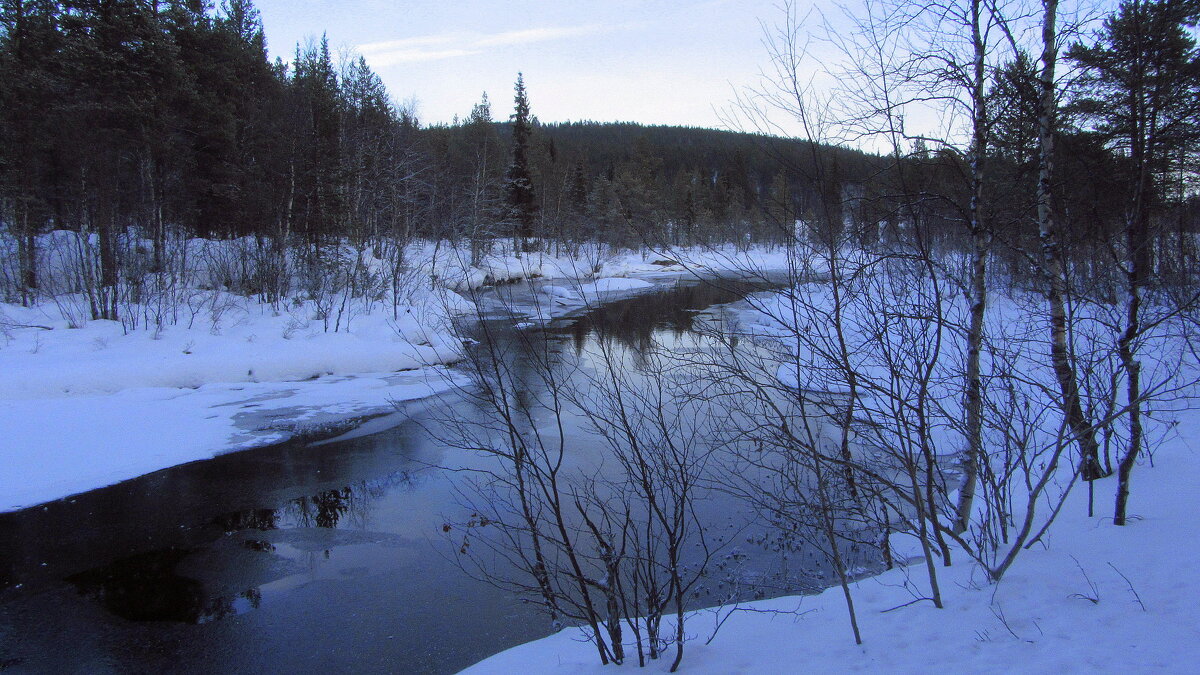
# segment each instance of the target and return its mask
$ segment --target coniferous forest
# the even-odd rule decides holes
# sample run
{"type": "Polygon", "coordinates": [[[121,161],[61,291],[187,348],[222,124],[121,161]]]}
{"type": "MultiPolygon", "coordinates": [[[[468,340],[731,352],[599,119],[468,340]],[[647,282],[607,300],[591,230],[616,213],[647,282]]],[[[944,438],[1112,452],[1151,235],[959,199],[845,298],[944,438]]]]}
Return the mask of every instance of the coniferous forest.
{"type": "MultiPolygon", "coordinates": [[[[782,211],[801,213],[820,197],[820,189],[791,168],[809,155],[796,141],[708,130],[602,123],[539,124],[526,99],[524,112],[510,116],[508,98],[465,102],[460,124],[425,126],[410,111],[396,105],[364,59],[337,59],[324,38],[297,46],[291,60],[269,60],[259,16],[250,0],[155,2],[115,0],[53,2],[5,1],[0,46],[0,195],[5,233],[21,242],[18,269],[4,268],[6,293],[34,293],[38,285],[36,235],[53,230],[87,231],[98,235],[100,286],[113,287],[134,254],[123,249],[122,235],[135,231],[152,245],[150,266],[162,265],[160,251],[169,233],[220,238],[255,236],[279,245],[303,245],[315,250],[340,238],[439,238],[480,242],[514,234],[564,243],[596,238],[619,246],[638,246],[648,237],[683,243],[770,238],[782,211]],[[518,155],[529,185],[512,211],[512,167],[518,155]]],[[[856,151],[824,149],[838,156],[843,180],[861,184],[881,162],[856,151]]]]}
{"type": "MultiPolygon", "coordinates": [[[[259,15],[250,0],[66,0],[5,0],[0,23],[0,220],[20,252],[2,268],[5,296],[33,296],[39,285],[37,235],[58,229],[97,235],[96,285],[113,289],[129,266],[160,267],[168,234],[207,238],[256,237],[276,247],[307,246],[315,255],[327,242],[385,237],[402,244],[416,238],[470,241],[477,254],[498,238],[515,237],[565,245],[593,239],[621,247],[784,241],[794,233],[794,221],[848,223],[869,240],[913,217],[946,223],[939,236],[952,240],[971,208],[970,148],[928,146],[921,140],[885,156],[805,140],[703,129],[586,122],[538,124],[535,93],[520,93],[521,106],[510,106],[506,95],[466,102],[458,123],[427,125],[393,100],[364,58],[334,57],[326,37],[296,46],[292,59],[270,61],[259,15]],[[127,237],[135,231],[141,250],[130,251],[127,237]]],[[[1119,103],[1133,75],[1113,66],[1120,43],[1077,47],[1066,55],[1092,71],[1066,95],[1055,178],[1070,255],[1093,256],[1120,227],[1131,175],[1141,172],[1152,188],[1140,203],[1176,239],[1175,251],[1191,261],[1182,233],[1196,228],[1197,204],[1189,189],[1191,153],[1197,135],[1194,100],[1167,101],[1170,124],[1152,140],[1148,167],[1121,141],[1140,121],[1104,105],[1119,103]]],[[[1023,55],[1005,66],[985,94],[991,138],[986,209],[992,226],[1010,241],[1036,237],[1031,197],[1036,180],[1037,96],[1033,66],[1023,55]]],[[[1196,79],[1194,58],[1181,52],[1168,77],[1196,79]]]]}

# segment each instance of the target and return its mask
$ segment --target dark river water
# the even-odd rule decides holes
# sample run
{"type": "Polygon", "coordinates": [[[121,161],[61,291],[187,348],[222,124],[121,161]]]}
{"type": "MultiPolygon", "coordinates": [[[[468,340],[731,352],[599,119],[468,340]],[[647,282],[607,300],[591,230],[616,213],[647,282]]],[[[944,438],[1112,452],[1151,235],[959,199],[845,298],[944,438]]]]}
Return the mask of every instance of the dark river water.
{"type": "MultiPolygon", "coordinates": [[[[0,671],[15,672],[94,673],[119,672],[336,672],[453,672],[507,647],[551,633],[547,619],[510,594],[469,577],[458,568],[442,524],[464,518],[455,473],[438,467],[467,466],[474,460],[469,452],[444,445],[429,434],[431,410],[471,412],[466,405],[444,399],[406,404],[383,432],[317,444],[291,443],[238,453],[164,470],[109,487],[0,517],[0,671]]],[[[635,354],[655,341],[669,343],[689,337],[696,310],[737,300],[749,288],[730,284],[685,284],[613,303],[572,318],[556,321],[544,335],[565,354],[581,353],[601,334],[635,354]]],[[[744,542],[764,535],[747,532],[730,508],[713,508],[715,528],[727,528],[744,542]]]]}

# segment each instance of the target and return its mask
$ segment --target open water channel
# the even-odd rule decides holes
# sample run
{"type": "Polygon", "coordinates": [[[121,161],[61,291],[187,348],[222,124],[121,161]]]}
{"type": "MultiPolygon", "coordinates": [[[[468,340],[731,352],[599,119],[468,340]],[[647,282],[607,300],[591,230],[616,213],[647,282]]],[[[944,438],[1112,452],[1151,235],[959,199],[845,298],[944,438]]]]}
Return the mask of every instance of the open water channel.
{"type": "MultiPolygon", "coordinates": [[[[460,481],[450,468],[471,463],[469,451],[448,447],[429,431],[448,409],[474,415],[468,403],[445,399],[406,403],[383,431],[315,444],[296,442],[236,453],[177,467],[48,504],[0,516],[0,671],[65,673],[148,672],[296,673],[301,672],[453,672],[510,646],[549,634],[553,629],[545,617],[509,593],[467,576],[454,561],[454,543],[443,532],[443,523],[464,518],[460,481]]],[[[554,321],[542,334],[553,351],[577,355],[601,338],[634,355],[652,344],[699,339],[692,327],[697,311],[739,300],[750,285],[683,283],[554,321]]],[[[710,504],[712,541],[728,544],[723,556],[754,558],[766,528],[753,526],[752,514],[717,499],[710,504]]],[[[820,579],[792,579],[793,583],[743,591],[751,597],[825,585],[820,579]]],[[[774,565],[767,553],[754,579],[774,565]]]]}

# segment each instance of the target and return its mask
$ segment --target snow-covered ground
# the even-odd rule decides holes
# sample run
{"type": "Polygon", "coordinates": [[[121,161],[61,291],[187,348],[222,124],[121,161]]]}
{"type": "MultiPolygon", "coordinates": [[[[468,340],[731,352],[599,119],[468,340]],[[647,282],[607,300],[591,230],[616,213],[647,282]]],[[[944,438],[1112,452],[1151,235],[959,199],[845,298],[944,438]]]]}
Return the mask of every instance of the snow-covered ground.
{"type": "MultiPolygon", "coordinates": [[[[495,255],[477,267],[464,267],[452,251],[425,246],[410,256],[423,281],[399,309],[376,302],[353,317],[349,329],[330,333],[308,303],[271,307],[214,287],[199,295],[193,317],[161,328],[128,330],[115,322],[83,322],[51,302],[32,308],[0,304],[0,462],[0,511],[30,506],[171,466],[322,430],[332,431],[393,409],[393,402],[426,397],[450,385],[460,346],[449,319],[478,310],[465,296],[496,303],[495,296],[472,292],[486,285],[529,279],[526,316],[545,319],[652,288],[659,280],[756,268],[765,272],[788,266],[784,251],[677,251],[670,254],[495,255]]],[[[840,590],[697,612],[689,618],[684,672],[1110,672],[1189,672],[1200,659],[1200,528],[1194,513],[1200,498],[1200,455],[1192,440],[1200,435],[1200,414],[1184,411],[1177,426],[1155,452],[1156,466],[1135,469],[1130,525],[1117,529],[1106,516],[1084,517],[1086,490],[1076,489],[1043,545],[1023,553],[999,585],[988,585],[982,572],[960,553],[954,566],[939,570],[945,610],[920,600],[926,581],[915,567],[897,569],[852,585],[865,644],[853,645],[840,590]]],[[[478,664],[470,672],[604,672],[578,630],[568,629],[546,639],[514,648],[478,664]]],[[[1098,513],[1107,514],[1114,489],[1112,478],[1096,483],[1098,513]]],[[[740,320],[754,322],[752,313],[738,312],[740,320]]]]}
{"type": "MultiPolygon", "coordinates": [[[[1118,528],[1111,523],[1116,478],[1094,482],[1096,517],[1087,517],[1087,484],[1077,484],[1044,540],[1019,556],[999,584],[989,583],[986,572],[958,549],[952,567],[938,569],[944,610],[931,605],[923,560],[911,535],[892,535],[893,551],[911,564],[852,583],[851,588],[865,644],[854,644],[842,591],[837,586],[815,596],[794,596],[693,612],[686,618],[687,643],[680,673],[870,672],[874,673],[980,672],[1062,673],[1195,672],[1200,655],[1200,533],[1195,506],[1200,503],[1200,431],[1200,412],[1172,405],[1177,422],[1154,447],[1154,467],[1145,462],[1134,469],[1129,524],[1118,528]]],[[[798,386],[798,369],[806,387],[843,391],[838,372],[812,372],[831,337],[819,284],[792,294],[767,293],[710,312],[726,329],[783,346],[803,367],[779,368],[778,378],[785,386],[798,386]]],[[[471,673],[603,673],[614,667],[602,667],[583,630],[572,628],[492,657],[465,671],[471,673]]],[[[989,306],[989,333],[998,341],[1012,333],[1033,345],[1025,330],[1044,332],[1044,324],[1015,298],[995,297],[989,306]]],[[[872,360],[868,313],[847,319],[847,329],[859,377],[886,378],[887,371],[872,360]]],[[[1079,337],[1102,349],[1102,317],[1081,317],[1079,337]]],[[[1176,355],[1182,349],[1177,337],[1147,337],[1148,349],[1176,355]]],[[[1161,379],[1161,361],[1178,364],[1178,359],[1147,359],[1146,370],[1161,379]]],[[[1045,366],[1021,361],[1024,376],[1031,381],[1045,366]]],[[[667,672],[671,657],[649,667],[652,672],[667,672]]],[[[988,368],[1005,368],[1005,364],[988,360],[988,368]]],[[[865,404],[860,414],[870,414],[875,408],[865,404]]]]}
{"type": "Polygon", "coordinates": [[[0,344],[0,424],[4,431],[2,458],[6,468],[0,475],[0,510],[17,509],[141,475],[148,472],[226,452],[275,443],[297,435],[337,429],[354,420],[390,412],[393,402],[428,396],[452,383],[443,364],[457,359],[462,345],[449,334],[440,305],[405,307],[397,318],[381,313],[357,317],[350,332],[328,333],[301,308],[283,314],[243,298],[231,303],[220,318],[155,330],[124,331],[118,322],[96,320],[74,329],[50,307],[1,307],[10,327],[0,344]]]}
{"type": "Polygon", "coordinates": [[[428,396],[447,388],[453,380],[445,369],[431,368],[407,372],[327,376],[305,382],[214,382],[193,388],[133,387],[109,394],[0,400],[0,425],[5,431],[4,471],[0,476],[0,510],[13,510],[104,486],[156,470],[229,452],[263,446],[304,434],[333,433],[354,422],[393,411],[393,403],[428,396]]]}
{"type": "MultiPolygon", "coordinates": [[[[685,625],[690,636],[680,673],[864,673],[1097,673],[1193,673],[1200,658],[1200,523],[1196,518],[1200,492],[1200,415],[1190,412],[1155,454],[1155,465],[1135,468],[1130,525],[1115,528],[1109,516],[1086,517],[1087,490],[1075,490],[1043,545],[1023,553],[999,585],[988,585],[982,572],[960,554],[952,567],[939,569],[945,609],[935,609],[928,601],[912,602],[925,594],[924,569],[900,568],[851,584],[865,644],[854,645],[841,592],[837,587],[815,596],[787,597],[741,605],[726,619],[729,608],[691,613],[685,625]],[[726,620],[709,644],[705,644],[722,619],[726,620]]],[[[600,667],[594,650],[577,629],[567,629],[547,638],[505,651],[465,671],[469,673],[606,673],[613,667],[600,667]]],[[[1096,482],[1097,513],[1109,514],[1115,478],[1096,482]]],[[[666,672],[670,661],[652,665],[651,672],[666,672]]]]}
{"type": "MultiPolygon", "coordinates": [[[[0,303],[0,462],[0,511],[19,509],[221,453],[275,443],[297,435],[339,430],[358,420],[391,412],[394,402],[428,396],[452,385],[452,371],[442,366],[458,359],[463,343],[453,335],[452,318],[477,313],[477,306],[463,296],[480,300],[480,311],[507,305],[496,293],[478,292],[485,286],[534,279],[518,312],[541,321],[656,287],[654,281],[745,267],[751,259],[758,265],[783,264],[783,253],[729,250],[676,252],[670,257],[647,252],[614,254],[593,246],[572,256],[543,253],[492,255],[476,268],[463,264],[462,250],[420,242],[405,253],[410,275],[403,303],[350,301],[335,332],[315,300],[300,297],[271,306],[231,292],[216,281],[218,274],[203,265],[236,259],[236,246],[250,243],[184,241],[194,285],[177,297],[161,327],[81,320],[87,303],[80,295],[60,294],[31,308],[0,303]]],[[[69,280],[76,234],[52,232],[41,245],[51,272],[69,280]]],[[[364,267],[386,281],[387,266],[363,252],[364,267]]]]}

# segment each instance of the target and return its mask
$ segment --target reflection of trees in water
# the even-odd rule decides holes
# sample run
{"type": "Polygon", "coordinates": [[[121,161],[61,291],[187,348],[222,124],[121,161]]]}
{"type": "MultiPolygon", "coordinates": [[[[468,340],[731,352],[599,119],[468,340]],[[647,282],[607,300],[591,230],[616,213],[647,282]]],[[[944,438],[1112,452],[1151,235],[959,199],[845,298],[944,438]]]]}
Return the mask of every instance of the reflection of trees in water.
{"type": "Polygon", "coordinates": [[[111,613],[131,621],[167,621],[196,624],[218,620],[238,613],[236,602],[240,599],[247,601],[251,608],[259,608],[262,598],[260,589],[252,588],[232,596],[208,597],[201,582],[176,573],[177,564],[193,552],[186,549],[170,548],[136,555],[68,578],[84,596],[96,601],[111,613]]]}
{"type": "MultiPolygon", "coordinates": [[[[461,411],[447,416],[453,427],[461,419],[487,420],[494,406],[524,412],[516,416],[523,429],[531,430],[548,411],[539,401],[539,397],[551,382],[545,375],[559,372],[568,360],[560,349],[539,331],[519,330],[513,328],[511,320],[479,321],[472,335],[477,342],[466,362],[468,371],[473,381],[471,391],[465,397],[465,403],[475,408],[462,416],[461,411]]],[[[503,425],[479,424],[480,437],[471,445],[488,446],[490,434],[504,434],[503,425]]]]}
{"type": "MultiPolygon", "coordinates": [[[[358,482],[340,489],[325,490],[310,497],[302,497],[292,502],[286,510],[297,527],[337,528],[342,521],[347,516],[350,526],[359,529],[365,529],[369,523],[374,504],[384,496],[388,488],[398,484],[394,481],[385,482],[372,480],[358,482]]],[[[405,478],[404,482],[409,482],[408,473],[403,471],[405,478]]]]}
{"type": "Polygon", "coordinates": [[[349,504],[352,492],[348,486],[339,490],[327,490],[310,497],[302,497],[294,502],[295,519],[300,527],[309,527],[336,528],[341,517],[349,508],[349,504]]]}
{"type": "Polygon", "coordinates": [[[480,470],[461,492],[462,505],[475,511],[466,521],[447,523],[443,529],[456,539],[459,562],[467,571],[543,606],[552,620],[585,624],[602,660],[624,661],[630,638],[622,634],[626,626],[634,632],[638,660],[657,658],[665,645],[677,644],[676,663],[682,651],[683,633],[667,635],[660,621],[667,614],[684,612],[696,585],[703,582],[713,549],[698,517],[709,475],[706,468],[714,447],[703,434],[712,400],[676,394],[711,374],[699,360],[688,358],[678,347],[712,349],[693,336],[694,308],[739,299],[741,294],[707,286],[694,286],[605,305],[552,334],[574,342],[575,354],[547,344],[542,332],[481,329],[482,339],[464,363],[476,382],[464,395],[478,406],[478,416],[447,407],[437,440],[453,448],[480,452],[499,461],[480,470]]]}
{"type": "MultiPolygon", "coordinates": [[[[765,289],[761,284],[728,280],[712,280],[702,283],[680,284],[668,290],[646,294],[589,307],[588,312],[565,326],[552,328],[550,332],[569,338],[576,356],[582,356],[589,340],[594,339],[622,346],[633,361],[632,366],[639,369],[645,364],[641,362],[655,351],[663,336],[668,335],[676,341],[693,332],[697,311],[714,305],[738,301],[748,293],[765,289]]],[[[512,322],[506,320],[496,320],[467,328],[467,333],[493,353],[486,353],[482,347],[478,349],[475,358],[504,358],[510,362],[504,367],[514,381],[528,385],[541,378],[538,368],[555,365],[540,335],[532,335],[527,331],[514,331],[506,327],[512,322]]],[[[518,392],[530,387],[517,388],[518,392]]]]}
{"type": "Polygon", "coordinates": [[[263,531],[277,529],[279,516],[276,509],[252,509],[220,515],[213,520],[213,524],[219,527],[224,531],[230,532],[255,529],[263,531]]]}
{"type": "Polygon", "coordinates": [[[697,310],[714,305],[738,301],[750,292],[762,290],[758,285],[732,281],[716,281],[678,286],[667,292],[652,293],[606,304],[594,308],[567,327],[562,332],[570,336],[577,355],[582,353],[589,337],[617,343],[635,355],[646,355],[655,348],[655,336],[667,332],[676,340],[692,331],[697,310]]]}
{"type": "Polygon", "coordinates": [[[332,529],[344,524],[357,529],[366,529],[370,523],[370,517],[376,503],[384,497],[390,489],[401,487],[410,487],[416,480],[410,471],[399,471],[384,477],[359,481],[341,488],[324,490],[313,495],[301,497],[290,501],[281,507],[273,509],[252,509],[224,514],[213,519],[212,523],[226,532],[249,530],[269,530],[312,527],[332,529]]]}
{"type": "MultiPolygon", "coordinates": [[[[232,595],[210,597],[201,581],[176,573],[177,566],[195,551],[183,548],[170,548],[134,555],[68,578],[83,595],[99,603],[111,613],[131,621],[169,621],[196,624],[219,620],[239,613],[239,609],[257,609],[262,601],[262,592],[257,586],[232,595]]],[[[294,528],[335,528],[348,525],[360,529],[366,528],[375,504],[391,489],[412,484],[414,478],[409,471],[399,471],[383,478],[359,481],[342,488],[326,490],[293,500],[277,509],[250,509],[221,515],[211,521],[214,526],[228,533],[240,531],[267,531],[294,528]]],[[[268,555],[275,553],[275,544],[256,538],[242,541],[243,548],[268,555]]]]}

